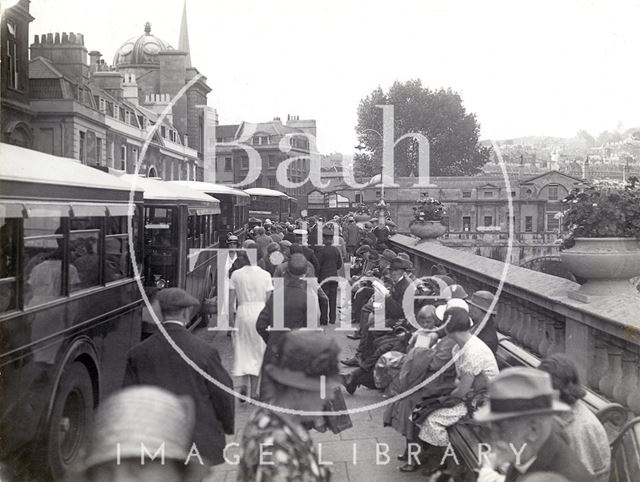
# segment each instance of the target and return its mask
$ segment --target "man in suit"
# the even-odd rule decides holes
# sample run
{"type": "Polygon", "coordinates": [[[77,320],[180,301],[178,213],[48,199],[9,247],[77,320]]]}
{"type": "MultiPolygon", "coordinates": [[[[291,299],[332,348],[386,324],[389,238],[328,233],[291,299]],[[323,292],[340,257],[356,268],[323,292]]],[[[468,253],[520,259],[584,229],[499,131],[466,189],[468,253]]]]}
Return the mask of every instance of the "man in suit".
{"type": "MultiPolygon", "coordinates": [[[[215,465],[223,463],[223,452],[225,445],[225,434],[234,434],[234,397],[208,380],[189,366],[172,346],[162,332],[158,331],[130,351],[128,356],[125,385],[147,385],[158,386],[178,395],[190,396],[195,404],[197,421],[193,437],[193,441],[199,455],[206,464],[215,465]]],[[[184,353],[191,361],[219,383],[229,388],[233,387],[232,379],[223,367],[217,350],[187,330],[185,326],[191,318],[191,312],[199,306],[198,301],[180,288],[167,288],[160,291],[156,296],[163,316],[163,324],[168,336],[184,353]]]]}
{"type": "MultiPolygon", "coordinates": [[[[475,412],[474,419],[481,423],[488,424],[493,442],[490,446],[496,457],[494,465],[498,467],[507,466],[505,481],[510,482],[524,481],[528,475],[540,472],[558,474],[573,482],[589,482],[594,480],[575,452],[570,448],[556,421],[554,416],[571,411],[570,407],[559,400],[557,392],[553,389],[551,377],[547,373],[537,369],[525,367],[515,367],[504,370],[489,383],[489,401],[475,412]]],[[[478,480],[490,480],[492,467],[482,467],[478,480]]]]}
{"type": "Polygon", "coordinates": [[[319,265],[319,269],[317,273],[318,280],[329,299],[329,323],[335,324],[337,316],[337,305],[338,285],[338,281],[328,281],[322,282],[328,278],[338,276],[338,271],[343,265],[343,259],[338,248],[332,245],[334,235],[334,231],[330,224],[323,227],[323,245],[317,246],[315,252],[319,265]]]}

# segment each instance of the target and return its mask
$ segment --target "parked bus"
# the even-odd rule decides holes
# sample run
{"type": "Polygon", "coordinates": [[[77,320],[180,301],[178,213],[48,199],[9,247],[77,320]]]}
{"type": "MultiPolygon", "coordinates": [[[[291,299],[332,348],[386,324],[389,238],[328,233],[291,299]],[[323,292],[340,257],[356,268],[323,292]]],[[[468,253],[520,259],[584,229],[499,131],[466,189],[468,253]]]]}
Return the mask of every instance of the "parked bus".
{"type": "Polygon", "coordinates": [[[205,248],[217,248],[219,244],[219,233],[216,229],[220,212],[220,201],[216,198],[199,191],[175,183],[153,178],[138,177],[126,174],[118,174],[130,186],[134,185],[144,190],[144,285],[149,288],[178,287],[184,289],[202,303],[215,295],[216,265],[216,253],[205,248]]]}
{"type": "Polygon", "coordinates": [[[127,351],[140,340],[141,296],[132,269],[127,226],[130,207],[133,215],[133,241],[137,260],[141,260],[142,191],[133,192],[133,204],[129,205],[130,188],[119,179],[75,161],[0,143],[0,459],[7,479],[30,480],[48,477],[60,478],[70,466],[79,460],[80,451],[92,419],[93,410],[100,400],[121,386],[124,376],[127,351]]]}
{"type": "Polygon", "coordinates": [[[241,242],[244,240],[246,228],[248,221],[249,203],[250,195],[241,190],[228,186],[211,183],[195,181],[170,181],[173,183],[187,187],[194,190],[202,192],[215,197],[220,200],[220,214],[216,226],[216,230],[218,233],[220,247],[226,247],[226,240],[228,235],[231,234],[237,235],[241,242]]]}
{"type": "Polygon", "coordinates": [[[282,192],[275,190],[264,188],[249,188],[244,191],[250,195],[249,216],[262,220],[270,219],[272,221],[284,221],[289,215],[289,196],[282,192]]]}

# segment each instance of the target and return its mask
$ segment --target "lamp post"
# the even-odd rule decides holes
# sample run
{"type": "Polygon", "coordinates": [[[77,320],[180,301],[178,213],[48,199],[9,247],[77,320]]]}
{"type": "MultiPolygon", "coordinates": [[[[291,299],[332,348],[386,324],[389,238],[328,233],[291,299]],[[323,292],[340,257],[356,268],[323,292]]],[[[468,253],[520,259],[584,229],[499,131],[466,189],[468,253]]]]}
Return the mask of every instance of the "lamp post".
{"type": "MultiPolygon", "coordinates": [[[[381,167],[380,176],[381,176],[380,180],[381,186],[381,201],[384,201],[384,175],[383,177],[384,171],[384,164],[382,164],[381,167]]],[[[364,133],[368,132],[372,132],[378,135],[384,144],[384,138],[381,133],[374,129],[368,128],[362,131],[364,133]]],[[[363,149],[365,147],[360,144],[360,145],[355,148],[359,149],[363,149]]]]}

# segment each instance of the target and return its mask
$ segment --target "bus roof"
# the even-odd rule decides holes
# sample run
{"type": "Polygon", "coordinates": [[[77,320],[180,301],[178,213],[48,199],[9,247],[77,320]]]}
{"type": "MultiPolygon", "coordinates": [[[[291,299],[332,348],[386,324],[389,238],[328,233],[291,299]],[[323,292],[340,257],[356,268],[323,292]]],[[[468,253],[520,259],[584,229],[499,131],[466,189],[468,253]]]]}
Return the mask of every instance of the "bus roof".
{"type": "Polygon", "coordinates": [[[122,191],[126,192],[130,191],[130,186],[115,177],[95,168],[84,165],[78,160],[56,156],[0,142],[0,180],[42,184],[122,191]]]}
{"type": "Polygon", "coordinates": [[[150,178],[115,172],[115,174],[130,187],[134,185],[138,188],[144,190],[144,201],[181,202],[185,202],[190,205],[204,205],[215,206],[219,212],[220,201],[214,197],[181,185],[155,178],[150,178]]]}
{"type": "Polygon", "coordinates": [[[187,187],[194,190],[206,193],[219,194],[228,194],[243,197],[249,197],[249,194],[239,189],[234,188],[230,186],[198,181],[170,181],[171,183],[187,187]]]}
{"type": "Polygon", "coordinates": [[[284,193],[279,191],[266,188],[250,188],[245,190],[244,191],[248,194],[254,196],[278,197],[283,198],[288,198],[288,195],[284,193]]]}

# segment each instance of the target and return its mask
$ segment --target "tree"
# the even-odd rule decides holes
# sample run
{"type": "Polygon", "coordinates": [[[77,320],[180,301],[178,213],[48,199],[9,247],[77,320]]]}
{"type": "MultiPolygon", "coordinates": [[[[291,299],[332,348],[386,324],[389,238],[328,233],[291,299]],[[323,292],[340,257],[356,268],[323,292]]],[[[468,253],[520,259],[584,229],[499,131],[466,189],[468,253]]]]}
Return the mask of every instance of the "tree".
{"type": "MultiPolygon", "coordinates": [[[[359,102],[356,130],[360,144],[370,153],[370,158],[356,168],[369,177],[380,173],[383,147],[382,138],[382,110],[376,105],[389,104],[394,105],[394,140],[407,133],[419,133],[429,138],[430,148],[430,176],[449,176],[470,175],[477,173],[490,157],[491,147],[479,145],[479,126],[475,114],[466,112],[459,94],[449,89],[431,90],[422,86],[420,80],[410,80],[403,83],[396,81],[386,93],[379,86],[359,102]]],[[[395,176],[405,176],[418,175],[418,143],[412,139],[405,139],[394,148],[395,176]]]]}

